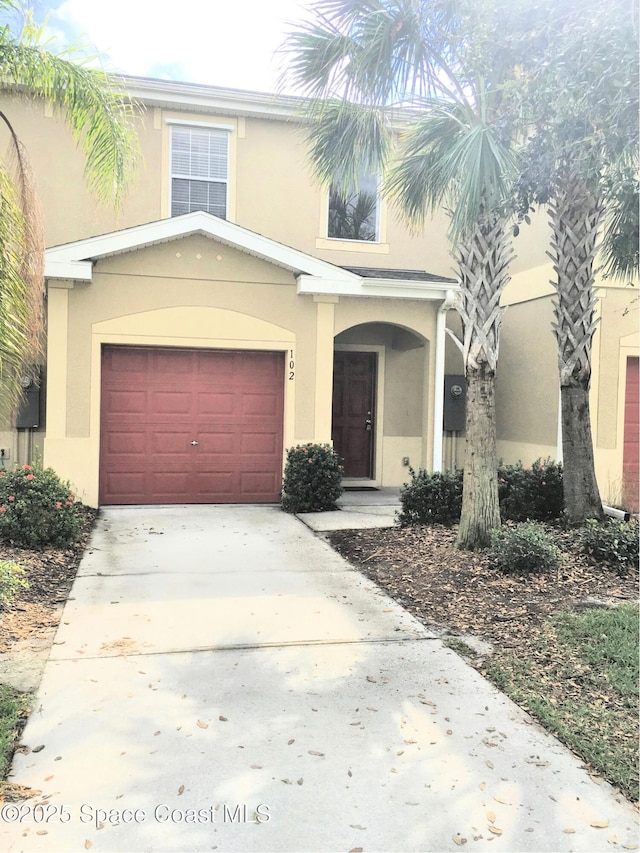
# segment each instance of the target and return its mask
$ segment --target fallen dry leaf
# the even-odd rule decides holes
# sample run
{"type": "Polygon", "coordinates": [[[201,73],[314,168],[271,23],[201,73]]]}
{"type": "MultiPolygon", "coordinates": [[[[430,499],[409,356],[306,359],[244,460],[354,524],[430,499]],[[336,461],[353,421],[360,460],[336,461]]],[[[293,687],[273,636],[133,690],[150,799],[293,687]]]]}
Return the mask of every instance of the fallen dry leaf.
{"type": "Polygon", "coordinates": [[[185,787],[186,786],[182,785],[178,788],[178,795],[182,795],[184,793],[185,787]]]}
{"type": "Polygon", "coordinates": [[[502,835],[503,831],[499,828],[492,825],[488,826],[489,831],[495,835],[502,835]]]}
{"type": "Polygon", "coordinates": [[[222,715],[220,715],[218,719],[220,720],[218,721],[222,721],[224,722],[229,721],[227,720],[229,719],[222,715]]]}
{"type": "Polygon", "coordinates": [[[575,829],[573,828],[565,828],[563,831],[563,833],[568,834],[573,834],[575,833],[575,829]]]}
{"type": "Polygon", "coordinates": [[[318,756],[323,757],[324,755],[325,754],[321,752],[316,750],[308,750],[308,754],[315,756],[318,756]]]}
{"type": "Polygon", "coordinates": [[[467,839],[464,837],[459,836],[461,835],[454,835],[452,838],[456,845],[461,846],[467,843],[467,839]]]}
{"type": "Polygon", "coordinates": [[[88,839],[86,839],[84,843],[84,848],[86,849],[90,849],[92,846],[92,842],[88,839]]]}
{"type": "Polygon", "coordinates": [[[496,819],[496,816],[494,812],[488,810],[487,815],[487,819],[490,823],[494,823],[496,819]]]}
{"type": "Polygon", "coordinates": [[[609,826],[609,822],[608,820],[604,820],[602,821],[592,821],[590,825],[591,827],[596,828],[605,828],[609,826]]]}
{"type": "Polygon", "coordinates": [[[288,745],[292,745],[295,741],[295,739],[292,739],[288,740],[288,745]]]}
{"type": "Polygon", "coordinates": [[[208,728],[208,724],[201,720],[198,720],[197,722],[197,726],[203,729],[207,729],[208,728]]]}

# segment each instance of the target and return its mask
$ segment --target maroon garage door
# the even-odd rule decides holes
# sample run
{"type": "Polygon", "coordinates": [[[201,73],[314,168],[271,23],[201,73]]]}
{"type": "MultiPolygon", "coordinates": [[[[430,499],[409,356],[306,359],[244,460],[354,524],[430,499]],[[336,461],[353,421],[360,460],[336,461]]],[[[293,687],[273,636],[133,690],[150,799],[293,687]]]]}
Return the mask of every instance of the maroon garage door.
{"type": "Polygon", "coordinates": [[[272,352],[191,350],[166,348],[104,346],[102,356],[101,438],[100,451],[100,504],[277,502],[282,475],[284,354],[272,352]]]}

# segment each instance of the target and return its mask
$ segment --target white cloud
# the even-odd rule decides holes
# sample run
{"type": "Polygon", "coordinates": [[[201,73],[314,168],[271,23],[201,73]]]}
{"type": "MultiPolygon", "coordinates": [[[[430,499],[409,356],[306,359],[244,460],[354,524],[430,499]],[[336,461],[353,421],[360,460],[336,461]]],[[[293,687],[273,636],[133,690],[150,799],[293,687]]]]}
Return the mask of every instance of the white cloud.
{"type": "Polygon", "coordinates": [[[184,0],[176,4],[164,4],[154,0],[111,0],[107,3],[82,0],[64,0],[51,16],[51,28],[80,33],[106,57],[113,70],[139,76],[171,76],[192,82],[230,87],[273,91],[282,61],[272,55],[281,45],[286,21],[299,20],[303,14],[301,0],[184,0]]]}

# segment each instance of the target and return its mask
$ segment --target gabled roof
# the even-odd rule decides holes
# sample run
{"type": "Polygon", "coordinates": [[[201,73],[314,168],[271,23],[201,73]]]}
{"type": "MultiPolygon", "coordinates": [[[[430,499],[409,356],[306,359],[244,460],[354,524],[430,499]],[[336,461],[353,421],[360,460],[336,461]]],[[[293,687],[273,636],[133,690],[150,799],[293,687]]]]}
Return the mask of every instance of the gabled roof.
{"type": "Polygon", "coordinates": [[[353,283],[359,279],[357,275],[230,222],[202,211],[197,211],[179,216],[160,220],[49,248],[45,253],[45,278],[50,279],[69,279],[81,281],[91,281],[93,261],[106,257],[145,248],[157,244],[196,235],[205,236],[290,270],[297,275],[303,274],[353,283]]]}
{"type": "Polygon", "coordinates": [[[291,271],[298,281],[297,292],[301,294],[439,300],[445,299],[448,291],[458,289],[454,280],[418,271],[346,268],[334,265],[203,211],[180,215],[49,248],[45,253],[45,279],[54,280],[92,281],[94,262],[100,259],[195,235],[207,237],[291,271]]]}

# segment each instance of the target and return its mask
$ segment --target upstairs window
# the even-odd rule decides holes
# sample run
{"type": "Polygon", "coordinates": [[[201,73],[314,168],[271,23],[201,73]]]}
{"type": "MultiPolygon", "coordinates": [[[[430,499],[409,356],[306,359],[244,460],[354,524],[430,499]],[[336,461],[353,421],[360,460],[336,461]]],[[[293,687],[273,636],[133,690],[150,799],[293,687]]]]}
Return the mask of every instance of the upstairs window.
{"type": "Polygon", "coordinates": [[[333,239],[376,242],[379,238],[378,230],[379,216],[379,203],[378,184],[376,175],[364,175],[359,176],[358,187],[353,191],[344,192],[336,187],[331,188],[329,198],[327,236],[333,239]]]}
{"type": "Polygon", "coordinates": [[[224,219],[227,215],[228,156],[229,148],[229,132],[224,130],[184,126],[171,126],[171,217],[199,210],[203,210],[224,219]]]}

